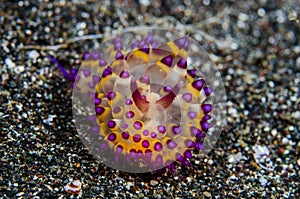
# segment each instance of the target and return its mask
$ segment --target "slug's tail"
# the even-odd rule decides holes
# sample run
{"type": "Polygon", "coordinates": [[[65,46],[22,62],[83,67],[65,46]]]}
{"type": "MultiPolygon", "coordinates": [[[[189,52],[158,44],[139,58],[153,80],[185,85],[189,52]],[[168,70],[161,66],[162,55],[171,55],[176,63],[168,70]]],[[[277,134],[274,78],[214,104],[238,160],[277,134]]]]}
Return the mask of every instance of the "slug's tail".
{"type": "Polygon", "coordinates": [[[56,65],[63,74],[65,77],[67,79],[72,82],[74,82],[76,78],[77,71],[75,69],[71,69],[70,72],[66,72],[68,71],[64,68],[63,67],[56,58],[52,57],[54,56],[47,55],[47,58],[56,65]]]}

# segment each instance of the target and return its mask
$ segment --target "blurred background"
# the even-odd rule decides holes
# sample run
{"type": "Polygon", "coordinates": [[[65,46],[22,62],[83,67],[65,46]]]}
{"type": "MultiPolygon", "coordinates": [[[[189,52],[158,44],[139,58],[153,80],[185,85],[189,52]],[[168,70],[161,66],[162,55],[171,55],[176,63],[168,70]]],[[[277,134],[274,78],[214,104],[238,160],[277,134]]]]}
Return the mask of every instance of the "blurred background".
{"type": "Polygon", "coordinates": [[[300,2],[296,0],[255,0],[235,1],[207,0],[197,1],[157,0],[115,1],[77,0],[69,1],[0,1],[0,82],[0,126],[1,143],[0,152],[0,198],[174,198],[300,198],[300,172],[300,100],[299,96],[300,82],[300,46],[299,42],[300,28],[300,2]],[[216,146],[205,158],[193,158],[191,167],[177,167],[175,173],[162,172],[154,174],[130,174],[111,169],[100,163],[89,154],[77,135],[72,114],[71,84],[63,76],[57,67],[46,58],[47,54],[56,57],[65,68],[79,68],[82,54],[113,34],[128,27],[141,25],[163,27],[182,32],[197,40],[209,54],[221,72],[227,95],[227,106],[226,125],[216,146]],[[73,182],[80,182],[81,186],[75,186],[76,194],[70,193],[67,188],[73,182]]]}

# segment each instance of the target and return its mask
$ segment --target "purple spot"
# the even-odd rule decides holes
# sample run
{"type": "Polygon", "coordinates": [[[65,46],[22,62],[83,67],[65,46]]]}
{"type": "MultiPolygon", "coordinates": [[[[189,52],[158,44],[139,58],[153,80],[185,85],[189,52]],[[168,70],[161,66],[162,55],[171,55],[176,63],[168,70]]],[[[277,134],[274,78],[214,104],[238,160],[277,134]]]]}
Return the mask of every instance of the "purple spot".
{"type": "Polygon", "coordinates": [[[184,153],[184,157],[189,158],[187,159],[192,159],[192,154],[190,150],[186,150],[184,153]]]}
{"type": "Polygon", "coordinates": [[[109,142],[110,141],[112,141],[116,140],[116,134],[114,133],[110,133],[108,137],[109,142]]]}
{"type": "Polygon", "coordinates": [[[178,39],[175,40],[175,44],[180,48],[183,48],[186,42],[187,38],[185,35],[184,37],[182,37],[178,39]]]}
{"type": "Polygon", "coordinates": [[[122,110],[121,109],[120,107],[116,107],[113,109],[113,113],[117,114],[118,113],[122,110]]]}
{"type": "Polygon", "coordinates": [[[130,73],[129,75],[128,71],[123,71],[120,73],[120,77],[123,78],[129,78],[130,77],[130,73]]]}
{"type": "Polygon", "coordinates": [[[116,94],[114,91],[109,91],[107,95],[108,100],[111,100],[115,98],[116,94]]]}
{"type": "Polygon", "coordinates": [[[112,69],[109,67],[107,67],[103,72],[102,77],[105,78],[107,76],[112,74],[112,69]]]}
{"type": "Polygon", "coordinates": [[[167,142],[167,146],[169,149],[173,149],[177,147],[177,143],[172,140],[168,140],[167,142]]]}
{"type": "Polygon", "coordinates": [[[152,155],[152,151],[150,149],[146,149],[145,151],[145,155],[148,157],[151,157],[152,155]]]}
{"type": "Polygon", "coordinates": [[[166,127],[162,125],[158,125],[157,128],[158,132],[163,133],[167,132],[166,131],[166,127]]]}
{"type": "Polygon", "coordinates": [[[124,139],[128,139],[130,135],[129,134],[129,133],[125,131],[123,132],[122,133],[122,138],[124,139]]]}
{"type": "Polygon", "coordinates": [[[172,89],[172,87],[168,85],[169,86],[165,86],[164,89],[165,92],[170,92],[172,89]]]}
{"type": "Polygon", "coordinates": [[[192,84],[193,87],[199,91],[203,88],[204,84],[205,83],[203,79],[197,79],[199,80],[195,80],[192,84]]]}
{"type": "Polygon", "coordinates": [[[121,154],[123,150],[123,147],[120,145],[119,144],[116,148],[116,154],[121,154]]]}
{"type": "Polygon", "coordinates": [[[156,138],[157,136],[158,135],[154,132],[151,132],[150,136],[152,137],[150,138],[156,138]]]}
{"type": "Polygon", "coordinates": [[[173,126],[172,128],[172,132],[176,135],[178,135],[181,131],[180,127],[178,126],[173,126]]]}
{"type": "Polygon", "coordinates": [[[137,157],[137,153],[135,149],[131,149],[130,152],[130,154],[132,158],[136,158],[137,157]]]}
{"type": "Polygon", "coordinates": [[[99,61],[99,66],[102,67],[106,66],[107,64],[107,62],[103,59],[101,58],[99,61]]]}
{"type": "Polygon", "coordinates": [[[137,130],[141,129],[142,127],[142,123],[139,121],[135,121],[133,125],[133,127],[137,130]]]}
{"type": "Polygon", "coordinates": [[[100,128],[98,127],[100,126],[94,126],[94,128],[93,126],[91,130],[95,133],[99,133],[100,128]]]}
{"type": "Polygon", "coordinates": [[[177,154],[177,161],[182,162],[180,163],[184,162],[185,158],[181,155],[177,154]]]}
{"type": "Polygon", "coordinates": [[[144,136],[148,136],[149,134],[149,130],[144,130],[143,133],[144,136]]]}
{"type": "Polygon", "coordinates": [[[91,75],[91,72],[89,70],[85,69],[83,71],[84,76],[87,77],[91,75]]]}
{"type": "Polygon", "coordinates": [[[189,118],[192,120],[196,118],[197,114],[196,112],[190,111],[188,113],[189,118]]]}
{"type": "Polygon", "coordinates": [[[131,100],[127,98],[125,102],[126,105],[132,105],[133,104],[132,100],[131,100]]]}
{"type": "Polygon", "coordinates": [[[169,164],[167,167],[173,174],[175,171],[175,164],[173,163],[169,164]]]}
{"type": "Polygon", "coordinates": [[[125,123],[121,125],[123,129],[126,129],[128,126],[129,125],[125,123]]]}
{"type": "Polygon", "coordinates": [[[163,162],[163,157],[161,155],[157,155],[155,161],[160,164],[163,162]]]}
{"type": "Polygon", "coordinates": [[[97,105],[101,104],[102,100],[99,98],[95,98],[94,101],[95,105],[97,105]]]}
{"type": "Polygon", "coordinates": [[[142,145],[144,148],[148,148],[150,145],[148,140],[144,140],[143,142],[142,140],[142,145]]]}
{"type": "Polygon", "coordinates": [[[95,84],[93,82],[89,82],[88,84],[90,88],[95,88],[95,84]]]}
{"type": "Polygon", "coordinates": [[[160,46],[160,43],[159,43],[155,41],[152,43],[152,50],[160,46]]]}
{"type": "Polygon", "coordinates": [[[186,69],[187,67],[187,59],[185,58],[180,59],[177,63],[177,65],[179,68],[186,69]]]}
{"type": "Polygon", "coordinates": [[[91,121],[95,121],[96,120],[96,116],[94,115],[90,115],[89,117],[88,115],[88,120],[91,121]]]}
{"type": "Polygon", "coordinates": [[[147,43],[143,44],[142,46],[140,46],[139,50],[147,54],[149,54],[150,50],[149,45],[147,43]]]}
{"type": "Polygon", "coordinates": [[[185,144],[187,148],[193,148],[195,146],[195,142],[189,139],[187,139],[186,141],[185,139],[185,144]]]}
{"type": "Polygon", "coordinates": [[[146,38],[146,41],[150,43],[154,42],[153,41],[153,34],[149,34],[146,38]]]}
{"type": "Polygon", "coordinates": [[[211,117],[210,115],[209,115],[204,115],[201,121],[206,121],[212,118],[211,117]]]}
{"type": "Polygon", "coordinates": [[[105,141],[100,144],[100,149],[102,149],[102,150],[107,148],[108,147],[108,143],[105,141]]]}
{"type": "Polygon", "coordinates": [[[212,88],[208,87],[204,87],[204,91],[206,96],[210,96],[210,95],[212,92],[212,88]]]}
{"type": "Polygon", "coordinates": [[[187,70],[188,74],[192,77],[194,78],[196,74],[196,69],[189,69],[191,70],[187,70]]]}
{"type": "Polygon", "coordinates": [[[98,83],[100,81],[100,77],[95,75],[93,75],[93,81],[94,83],[98,83]]]}
{"type": "Polygon", "coordinates": [[[161,143],[160,142],[156,142],[154,145],[154,150],[157,151],[161,151],[163,147],[161,143]]]}
{"type": "Polygon", "coordinates": [[[210,112],[212,109],[212,105],[210,104],[202,104],[201,107],[203,111],[205,114],[210,112]]]}
{"type": "Polygon", "coordinates": [[[84,52],[82,56],[82,60],[86,60],[88,58],[89,54],[89,52],[85,51],[87,52],[84,52]]]}
{"type": "Polygon", "coordinates": [[[124,57],[124,56],[121,51],[118,50],[116,53],[115,58],[116,60],[121,59],[125,58],[124,57]]]}
{"type": "Polygon", "coordinates": [[[71,75],[75,77],[77,75],[78,71],[77,69],[71,69],[70,72],[71,75]]]}
{"type": "Polygon", "coordinates": [[[95,111],[97,115],[102,115],[100,114],[104,113],[105,109],[102,107],[97,107],[96,106],[95,111]]]}
{"type": "Polygon", "coordinates": [[[197,150],[201,150],[202,148],[202,143],[200,141],[196,141],[196,143],[194,149],[197,150]]]}
{"type": "Polygon", "coordinates": [[[189,43],[190,43],[188,38],[187,38],[184,44],[183,48],[186,50],[190,49],[189,48],[189,43]]]}
{"type": "Polygon", "coordinates": [[[117,50],[122,50],[123,48],[122,42],[120,41],[116,41],[114,44],[114,49],[117,50]]]}
{"type": "Polygon", "coordinates": [[[211,126],[212,125],[206,122],[202,121],[200,122],[201,128],[203,131],[207,131],[211,126]]]}
{"type": "Polygon", "coordinates": [[[200,130],[197,128],[193,126],[191,126],[190,129],[191,135],[196,137],[203,132],[200,131],[202,130],[200,130]]]}
{"type": "Polygon", "coordinates": [[[126,114],[126,118],[130,119],[134,117],[134,112],[132,111],[127,111],[126,114]]]}
{"type": "Polygon", "coordinates": [[[95,51],[94,50],[91,54],[91,56],[93,60],[97,60],[100,59],[100,55],[99,52],[95,51]]]}
{"type": "Polygon", "coordinates": [[[113,120],[109,120],[107,123],[107,125],[109,128],[113,128],[117,125],[116,124],[113,120]]]}
{"type": "Polygon", "coordinates": [[[141,42],[138,41],[136,41],[131,44],[131,49],[132,49],[136,48],[139,44],[141,42]]]}
{"type": "Polygon", "coordinates": [[[192,94],[190,93],[186,93],[182,95],[182,99],[186,102],[189,103],[192,101],[192,94]]]}
{"type": "Polygon", "coordinates": [[[151,83],[150,82],[149,76],[147,75],[143,75],[140,79],[141,82],[147,84],[151,83]]]}
{"type": "Polygon", "coordinates": [[[138,143],[141,139],[141,136],[139,134],[135,134],[133,137],[133,141],[138,143]]]}
{"type": "Polygon", "coordinates": [[[169,55],[165,57],[161,60],[162,63],[170,67],[172,66],[173,60],[173,56],[171,55],[169,55]]]}

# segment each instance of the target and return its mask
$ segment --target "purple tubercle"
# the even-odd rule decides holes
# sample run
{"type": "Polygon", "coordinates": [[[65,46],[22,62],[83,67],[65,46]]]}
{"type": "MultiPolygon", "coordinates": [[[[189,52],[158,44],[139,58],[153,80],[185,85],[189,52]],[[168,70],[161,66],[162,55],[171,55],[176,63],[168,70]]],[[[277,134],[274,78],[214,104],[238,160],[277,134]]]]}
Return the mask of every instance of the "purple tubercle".
{"type": "Polygon", "coordinates": [[[118,50],[116,53],[115,58],[116,60],[121,59],[125,58],[124,57],[124,56],[121,51],[118,50]]]}
{"type": "Polygon", "coordinates": [[[187,72],[190,76],[194,78],[196,75],[196,69],[189,69],[191,70],[187,70],[187,72]]]}
{"type": "Polygon", "coordinates": [[[173,56],[171,55],[169,55],[165,57],[161,60],[162,63],[170,67],[172,66],[173,60],[173,56]]]}
{"type": "Polygon", "coordinates": [[[93,60],[97,60],[100,59],[100,53],[96,51],[92,51],[94,52],[91,52],[91,57],[93,60]]]}
{"type": "Polygon", "coordinates": [[[116,124],[114,121],[110,120],[107,122],[107,127],[112,128],[113,128],[117,125],[116,124]]]}
{"type": "Polygon", "coordinates": [[[181,130],[182,129],[178,126],[173,126],[172,129],[173,134],[177,135],[180,134],[181,130]]]}
{"type": "Polygon", "coordinates": [[[137,143],[140,142],[141,138],[142,137],[138,134],[135,134],[133,137],[133,141],[137,143]]]}
{"type": "Polygon", "coordinates": [[[122,134],[122,138],[124,139],[128,139],[130,135],[129,134],[128,132],[124,131],[122,134]]]}
{"type": "Polygon", "coordinates": [[[130,76],[129,72],[124,70],[124,71],[121,72],[120,75],[121,78],[129,78],[130,76]]]}
{"type": "Polygon", "coordinates": [[[193,87],[199,91],[203,88],[204,84],[205,83],[203,79],[197,79],[199,80],[195,80],[192,84],[193,87]]]}
{"type": "Polygon", "coordinates": [[[158,132],[163,133],[167,132],[166,131],[166,127],[162,125],[158,125],[157,128],[158,132]]]}
{"type": "Polygon", "coordinates": [[[99,66],[102,67],[106,66],[107,64],[107,63],[102,57],[99,61],[99,66]]]}
{"type": "Polygon", "coordinates": [[[212,88],[208,87],[204,87],[204,91],[206,96],[210,96],[210,95],[212,92],[212,88]]]}
{"type": "Polygon", "coordinates": [[[108,137],[109,142],[110,141],[112,141],[116,140],[116,134],[114,133],[110,133],[108,137]]]}
{"type": "Polygon", "coordinates": [[[83,53],[82,58],[83,61],[87,59],[90,53],[87,51],[83,53]]]}
{"type": "Polygon", "coordinates": [[[180,59],[177,63],[177,65],[179,68],[186,69],[187,67],[187,59],[185,58],[180,59]]]}
{"type": "Polygon", "coordinates": [[[103,114],[105,110],[103,107],[96,107],[95,110],[96,114],[99,115],[103,114]]]}
{"type": "Polygon", "coordinates": [[[91,71],[86,69],[84,69],[83,72],[84,76],[87,77],[91,75],[91,71]]]}
{"type": "Polygon", "coordinates": [[[154,150],[157,151],[161,151],[163,147],[161,143],[160,142],[156,142],[154,145],[154,150]]]}
{"type": "Polygon", "coordinates": [[[142,145],[144,148],[148,148],[150,145],[149,141],[148,140],[144,140],[143,142],[142,140],[142,145]]]}
{"type": "Polygon", "coordinates": [[[210,104],[202,104],[201,107],[204,113],[206,114],[212,111],[212,105],[210,104]]]}
{"type": "Polygon", "coordinates": [[[182,95],[182,99],[183,98],[185,102],[190,103],[192,100],[192,94],[190,93],[185,93],[182,95]]]}
{"type": "Polygon", "coordinates": [[[167,146],[169,149],[173,149],[177,147],[177,143],[176,142],[172,140],[168,140],[167,142],[167,146]]]}

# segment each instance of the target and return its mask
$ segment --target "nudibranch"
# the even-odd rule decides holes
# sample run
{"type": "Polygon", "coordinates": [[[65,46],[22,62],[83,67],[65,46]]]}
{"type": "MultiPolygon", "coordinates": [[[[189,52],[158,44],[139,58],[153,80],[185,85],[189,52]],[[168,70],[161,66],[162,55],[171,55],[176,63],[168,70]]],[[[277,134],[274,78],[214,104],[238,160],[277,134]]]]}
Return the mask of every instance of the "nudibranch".
{"type": "Polygon", "coordinates": [[[121,34],[104,42],[97,48],[88,53],[84,53],[80,70],[71,69],[68,73],[54,58],[50,59],[56,63],[67,78],[74,82],[73,89],[73,112],[76,126],[82,140],[91,153],[101,161],[111,167],[128,172],[139,173],[153,171],[166,167],[174,172],[176,162],[190,167],[194,152],[207,150],[208,146],[203,144],[208,135],[208,131],[213,127],[214,100],[210,99],[215,89],[208,85],[206,76],[201,69],[209,67],[200,55],[198,44],[187,36],[179,36],[174,32],[162,29],[146,28],[138,28],[121,34]]]}

